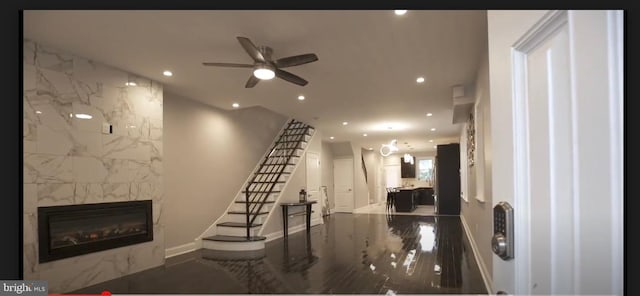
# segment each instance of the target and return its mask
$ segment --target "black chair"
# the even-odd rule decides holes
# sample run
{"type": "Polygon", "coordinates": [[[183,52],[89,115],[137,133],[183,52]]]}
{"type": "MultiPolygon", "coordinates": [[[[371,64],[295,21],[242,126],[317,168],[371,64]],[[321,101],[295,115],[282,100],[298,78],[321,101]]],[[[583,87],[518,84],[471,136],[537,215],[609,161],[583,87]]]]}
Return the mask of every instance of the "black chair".
{"type": "Polygon", "coordinates": [[[387,210],[390,210],[394,208],[395,204],[395,192],[396,192],[394,188],[386,188],[387,190],[387,198],[386,202],[387,210]]]}

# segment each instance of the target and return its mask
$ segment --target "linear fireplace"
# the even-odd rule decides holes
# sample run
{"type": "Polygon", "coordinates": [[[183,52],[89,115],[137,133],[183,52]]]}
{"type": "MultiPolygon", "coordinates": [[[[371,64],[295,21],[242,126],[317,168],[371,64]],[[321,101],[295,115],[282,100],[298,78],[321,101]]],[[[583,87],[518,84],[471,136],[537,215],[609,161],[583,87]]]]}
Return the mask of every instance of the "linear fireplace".
{"type": "Polygon", "coordinates": [[[152,200],[136,201],[60,206],[38,207],[39,262],[41,263],[94,252],[140,243],[153,240],[152,205],[152,200]]]}

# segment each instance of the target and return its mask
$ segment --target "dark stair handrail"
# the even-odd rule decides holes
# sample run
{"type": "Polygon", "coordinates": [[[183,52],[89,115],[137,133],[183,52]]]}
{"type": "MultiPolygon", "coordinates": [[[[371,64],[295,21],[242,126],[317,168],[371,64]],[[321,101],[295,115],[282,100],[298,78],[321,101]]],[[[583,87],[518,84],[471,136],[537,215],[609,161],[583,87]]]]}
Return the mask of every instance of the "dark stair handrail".
{"type": "Polygon", "coordinates": [[[292,119],[271,148],[269,153],[254,173],[252,178],[247,184],[245,188],[246,214],[246,234],[247,240],[249,240],[254,221],[258,217],[270,194],[274,192],[275,185],[282,182],[279,180],[290,161],[295,152],[301,145],[309,131],[312,127],[302,122],[292,119]],[[262,176],[259,181],[255,181],[259,175],[262,176]],[[275,159],[275,163],[270,161],[275,159]],[[252,190],[250,186],[254,186],[252,190]],[[252,197],[252,193],[256,194],[252,197]],[[297,132],[302,129],[302,132],[297,132]]]}

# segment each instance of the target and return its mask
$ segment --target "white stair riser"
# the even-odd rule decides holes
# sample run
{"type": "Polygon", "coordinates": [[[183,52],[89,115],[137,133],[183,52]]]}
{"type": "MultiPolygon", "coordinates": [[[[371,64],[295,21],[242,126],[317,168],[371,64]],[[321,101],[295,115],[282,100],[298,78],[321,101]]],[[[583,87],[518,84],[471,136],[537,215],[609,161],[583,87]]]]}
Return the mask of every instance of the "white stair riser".
{"type": "MultiPolygon", "coordinates": [[[[246,223],[246,215],[236,214],[228,214],[223,218],[225,223],[226,222],[233,222],[246,223]]],[[[266,220],[267,214],[262,214],[264,215],[258,215],[253,223],[257,223],[261,224],[266,220]]]]}
{"type": "Polygon", "coordinates": [[[227,242],[217,241],[203,240],[203,248],[208,249],[214,250],[235,251],[247,251],[265,249],[265,240],[258,241],[242,242],[227,242]]]}
{"type": "MultiPolygon", "coordinates": [[[[258,175],[255,180],[256,181],[271,181],[275,178],[274,176],[262,175],[258,175]]],[[[277,180],[279,181],[286,182],[288,179],[290,175],[291,174],[282,174],[277,180]]]]}
{"type": "MultiPolygon", "coordinates": [[[[249,187],[250,189],[250,191],[261,190],[265,190],[270,188],[272,184],[268,183],[254,183],[249,187]]],[[[284,187],[285,183],[275,183],[273,186],[273,191],[281,191],[284,187]]],[[[245,187],[242,188],[246,188],[246,185],[245,187]]]]}
{"type": "MultiPolygon", "coordinates": [[[[246,236],[246,228],[238,227],[231,227],[217,226],[217,234],[219,235],[240,236],[246,236]]],[[[256,236],[258,232],[260,227],[253,227],[250,232],[251,237],[252,236],[256,236]]]]}
{"type": "MultiPolygon", "coordinates": [[[[230,211],[246,211],[246,204],[244,203],[237,203],[233,202],[235,203],[231,206],[230,211]]],[[[265,203],[260,211],[263,212],[267,212],[271,210],[275,204],[276,203],[265,203]]]]}
{"type": "MultiPolygon", "coordinates": [[[[299,135],[287,135],[286,138],[283,139],[286,141],[295,141],[299,139],[299,135]]],[[[305,142],[309,142],[311,138],[311,136],[309,135],[304,135],[303,140],[305,142]]],[[[312,135],[314,133],[312,132],[308,133],[312,135]]]]}
{"type": "MultiPolygon", "coordinates": [[[[282,168],[280,167],[273,168],[275,167],[273,166],[263,166],[265,167],[261,168],[259,172],[264,173],[275,173],[275,174],[279,173],[282,168]]],[[[291,172],[294,170],[295,166],[296,165],[286,165],[284,168],[283,172],[291,172]]]]}
{"type": "MultiPolygon", "coordinates": [[[[283,158],[285,159],[290,155],[288,154],[292,152],[290,150],[279,150],[270,156],[272,158],[283,158]]],[[[302,156],[305,150],[298,148],[296,150],[295,148],[293,155],[298,156],[302,156]]]]}
{"type": "MultiPolygon", "coordinates": [[[[272,193],[267,197],[267,201],[274,201],[278,198],[279,194],[280,193],[272,193]]],[[[241,193],[241,194],[237,196],[235,200],[238,201],[245,201],[246,199],[246,195],[245,193],[241,193]]],[[[253,199],[257,198],[255,197],[256,193],[253,193],[250,198],[253,199]]],[[[264,194],[260,194],[259,197],[262,201],[262,198],[264,198],[264,194]]]]}

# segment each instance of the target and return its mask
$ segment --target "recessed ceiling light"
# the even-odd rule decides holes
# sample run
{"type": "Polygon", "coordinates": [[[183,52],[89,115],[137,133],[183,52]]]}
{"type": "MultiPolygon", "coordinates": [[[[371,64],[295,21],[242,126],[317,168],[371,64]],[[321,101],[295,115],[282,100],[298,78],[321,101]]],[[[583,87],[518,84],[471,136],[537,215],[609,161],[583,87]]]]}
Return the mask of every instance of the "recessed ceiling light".
{"type": "Polygon", "coordinates": [[[75,114],[75,117],[79,119],[92,119],[92,116],[88,114],[75,114]]]}
{"type": "Polygon", "coordinates": [[[349,123],[345,121],[346,122],[342,122],[342,125],[346,125],[349,123]]]}
{"type": "Polygon", "coordinates": [[[233,103],[232,106],[234,108],[238,108],[240,105],[237,103],[233,103]]]}
{"type": "Polygon", "coordinates": [[[407,10],[396,10],[393,12],[397,15],[403,15],[407,13],[407,10]]]}
{"type": "Polygon", "coordinates": [[[365,133],[362,135],[365,137],[369,136],[365,133]]]}
{"type": "Polygon", "coordinates": [[[373,148],[371,147],[369,147],[368,150],[373,150],[373,148]]]}
{"type": "Polygon", "coordinates": [[[418,77],[416,80],[417,83],[423,83],[425,81],[424,77],[418,77]]]}
{"type": "Polygon", "coordinates": [[[164,76],[171,77],[173,74],[171,71],[167,70],[166,69],[163,73],[164,76]]]}
{"type": "Polygon", "coordinates": [[[432,128],[429,130],[433,131],[436,131],[436,128],[432,128]]]}
{"type": "Polygon", "coordinates": [[[427,113],[426,116],[430,117],[430,116],[434,115],[431,113],[427,113]]]}
{"type": "Polygon", "coordinates": [[[38,110],[36,110],[35,113],[38,114],[42,114],[42,112],[38,110]]]}
{"type": "Polygon", "coordinates": [[[127,86],[134,86],[138,85],[134,82],[128,82],[124,84],[127,86]]]}
{"type": "Polygon", "coordinates": [[[433,140],[429,140],[429,142],[433,142],[433,140]]]}
{"type": "Polygon", "coordinates": [[[330,139],[334,139],[333,135],[332,137],[331,135],[330,139]]]}
{"type": "Polygon", "coordinates": [[[299,95],[298,98],[298,100],[303,101],[301,100],[305,100],[305,96],[301,95],[299,95]]]}

